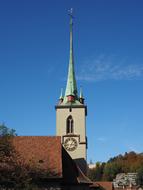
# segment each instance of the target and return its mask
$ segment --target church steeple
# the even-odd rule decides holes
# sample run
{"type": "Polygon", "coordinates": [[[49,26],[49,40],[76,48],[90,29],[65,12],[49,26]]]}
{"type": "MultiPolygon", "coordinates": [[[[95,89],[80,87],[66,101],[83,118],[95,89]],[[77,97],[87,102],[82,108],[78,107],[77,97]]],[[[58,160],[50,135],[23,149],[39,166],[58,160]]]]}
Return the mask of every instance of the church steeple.
{"type": "Polygon", "coordinates": [[[77,88],[75,76],[74,67],[74,61],[73,46],[73,10],[71,9],[69,13],[70,17],[70,49],[69,64],[68,75],[66,89],[65,93],[65,97],[72,96],[73,96],[75,100],[78,98],[77,92],[77,88]]]}
{"type": "Polygon", "coordinates": [[[69,154],[75,161],[79,168],[86,174],[87,167],[86,158],[87,150],[86,152],[87,147],[86,128],[86,122],[87,108],[85,104],[84,103],[84,99],[82,91],[82,89],[80,89],[80,93],[78,95],[77,88],[75,75],[74,66],[73,44],[73,19],[72,8],[70,11],[70,49],[69,64],[67,82],[64,97],[62,91],[59,100],[58,105],[55,106],[56,110],[56,134],[57,136],[61,136],[61,142],[64,147],[69,154]]]}
{"type": "Polygon", "coordinates": [[[67,82],[65,92],[64,98],[63,96],[58,103],[58,104],[62,106],[69,105],[75,105],[73,106],[77,105],[77,106],[85,104],[84,103],[84,101],[81,101],[81,99],[78,95],[76,80],[74,68],[74,61],[73,44],[73,11],[71,8],[69,12],[70,18],[70,47],[69,64],[68,71],[67,82]]]}

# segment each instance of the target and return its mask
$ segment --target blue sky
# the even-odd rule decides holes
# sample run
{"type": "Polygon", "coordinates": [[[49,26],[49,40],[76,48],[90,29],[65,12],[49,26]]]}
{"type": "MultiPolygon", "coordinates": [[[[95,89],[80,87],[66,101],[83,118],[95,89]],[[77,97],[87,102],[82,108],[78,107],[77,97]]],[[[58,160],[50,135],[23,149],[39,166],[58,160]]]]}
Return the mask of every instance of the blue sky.
{"type": "Polygon", "coordinates": [[[143,152],[143,147],[143,79],[143,0],[41,0],[33,0],[15,1],[7,0],[5,1],[0,1],[0,122],[5,124],[10,128],[16,129],[18,135],[55,135],[55,108],[60,92],[61,87],[65,88],[68,67],[69,53],[69,18],[67,14],[68,9],[73,7],[75,16],[74,21],[74,47],[75,67],[78,89],[82,85],[86,103],[88,107],[87,125],[88,147],[88,160],[97,161],[106,161],[111,157],[124,152],[132,151],[143,152]]]}

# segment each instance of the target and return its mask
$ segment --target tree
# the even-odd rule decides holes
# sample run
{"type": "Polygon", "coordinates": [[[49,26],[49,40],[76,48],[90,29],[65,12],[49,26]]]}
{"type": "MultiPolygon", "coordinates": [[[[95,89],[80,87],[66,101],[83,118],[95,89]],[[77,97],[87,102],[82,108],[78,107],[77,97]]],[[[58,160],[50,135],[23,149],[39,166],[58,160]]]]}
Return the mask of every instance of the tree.
{"type": "Polygon", "coordinates": [[[17,190],[21,189],[26,190],[34,190],[38,189],[38,186],[44,183],[49,176],[54,176],[54,174],[49,171],[42,169],[37,165],[36,166],[35,162],[27,164],[21,157],[15,149],[13,145],[12,141],[15,135],[16,135],[15,130],[7,128],[5,125],[0,125],[0,189],[9,189],[11,188],[17,190]]]}
{"type": "Polygon", "coordinates": [[[102,179],[104,167],[105,163],[103,163],[97,162],[95,168],[91,169],[89,169],[88,174],[88,176],[91,180],[96,181],[101,181],[102,179]]]}
{"type": "Polygon", "coordinates": [[[5,126],[4,124],[0,124],[0,137],[9,136],[9,137],[16,136],[17,135],[14,129],[10,129],[5,126]]]}
{"type": "Polygon", "coordinates": [[[138,169],[137,174],[137,184],[141,185],[142,187],[143,185],[143,165],[138,169]]]}
{"type": "Polygon", "coordinates": [[[20,157],[18,154],[15,150],[12,144],[12,138],[16,135],[15,130],[7,128],[5,125],[0,125],[0,188],[8,188],[21,189],[27,187],[31,179],[28,174],[29,174],[29,167],[24,164],[20,158],[20,157]]]}
{"type": "Polygon", "coordinates": [[[98,163],[97,166],[97,167],[89,170],[89,174],[88,175],[90,179],[95,180],[106,180],[111,181],[115,178],[117,174],[122,173],[136,172],[140,174],[138,174],[138,179],[140,183],[141,184],[143,173],[142,174],[143,169],[141,169],[143,166],[143,153],[138,154],[132,151],[127,153],[127,152],[123,155],[119,155],[115,157],[111,158],[102,166],[101,162],[99,167],[98,163]]]}
{"type": "Polygon", "coordinates": [[[109,162],[108,164],[107,162],[104,168],[104,169],[103,173],[104,171],[103,178],[103,179],[109,181],[113,181],[113,180],[116,176],[117,174],[122,172],[122,168],[120,164],[116,162],[109,162]]]}

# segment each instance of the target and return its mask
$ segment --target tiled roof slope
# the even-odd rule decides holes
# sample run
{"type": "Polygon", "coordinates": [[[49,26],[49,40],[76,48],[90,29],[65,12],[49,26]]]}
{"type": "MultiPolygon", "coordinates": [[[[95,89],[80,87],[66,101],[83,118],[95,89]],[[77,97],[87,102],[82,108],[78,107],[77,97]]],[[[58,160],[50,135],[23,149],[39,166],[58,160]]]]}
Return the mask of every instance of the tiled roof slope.
{"type": "Polygon", "coordinates": [[[106,181],[97,181],[93,183],[93,187],[95,184],[95,186],[99,186],[100,189],[107,190],[113,190],[113,186],[112,182],[106,181]]]}
{"type": "Polygon", "coordinates": [[[68,184],[88,184],[92,183],[82,172],[75,163],[70,156],[62,146],[61,143],[61,137],[55,136],[51,137],[47,136],[16,136],[18,137],[14,137],[12,141],[16,151],[20,154],[20,159],[24,161],[27,164],[31,164],[31,165],[51,172],[51,176],[48,176],[47,180],[53,178],[60,179],[61,183],[68,184]]]}
{"type": "Polygon", "coordinates": [[[67,181],[65,182],[72,183],[70,182],[75,183],[82,184],[86,184],[88,185],[93,183],[87,178],[89,177],[86,177],[80,169],[72,159],[69,155],[64,148],[62,149],[63,155],[63,170],[64,182],[67,181]]]}
{"type": "Polygon", "coordinates": [[[18,136],[13,138],[13,144],[16,150],[24,161],[28,164],[34,164],[42,169],[49,171],[53,174],[51,177],[56,177],[61,178],[62,176],[62,152],[61,139],[60,137],[38,136],[18,136]]]}
{"type": "Polygon", "coordinates": [[[79,173],[78,171],[79,175],[78,178],[77,178],[79,183],[85,183],[92,184],[93,182],[86,176],[84,174],[78,166],[77,166],[79,173]]]}

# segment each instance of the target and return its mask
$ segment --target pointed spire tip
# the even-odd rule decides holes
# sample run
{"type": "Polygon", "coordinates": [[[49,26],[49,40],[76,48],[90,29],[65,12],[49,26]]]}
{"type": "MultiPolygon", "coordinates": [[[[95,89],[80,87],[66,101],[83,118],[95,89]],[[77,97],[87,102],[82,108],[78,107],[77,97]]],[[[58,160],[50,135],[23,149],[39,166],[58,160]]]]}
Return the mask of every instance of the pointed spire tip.
{"type": "Polygon", "coordinates": [[[60,97],[59,99],[63,99],[64,98],[63,93],[63,88],[61,88],[61,92],[60,97]]]}

